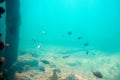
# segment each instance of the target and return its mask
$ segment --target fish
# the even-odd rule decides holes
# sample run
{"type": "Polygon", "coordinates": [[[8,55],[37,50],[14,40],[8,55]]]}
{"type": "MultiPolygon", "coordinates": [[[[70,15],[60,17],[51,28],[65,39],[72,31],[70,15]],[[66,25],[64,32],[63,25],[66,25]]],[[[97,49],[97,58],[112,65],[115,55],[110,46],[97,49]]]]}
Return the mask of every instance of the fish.
{"type": "Polygon", "coordinates": [[[68,35],[72,35],[72,32],[68,32],[68,35]]]}
{"type": "Polygon", "coordinates": [[[65,55],[61,58],[68,58],[70,56],[67,55],[65,55]]]}
{"type": "Polygon", "coordinates": [[[45,64],[49,64],[51,63],[47,60],[44,59],[40,61],[45,64]]]}
{"type": "Polygon", "coordinates": [[[77,37],[78,40],[82,39],[82,37],[78,36],[80,37],[77,37]]]}
{"type": "Polygon", "coordinates": [[[91,71],[95,77],[96,76],[98,78],[103,78],[103,76],[101,72],[97,71],[91,71]]]}
{"type": "Polygon", "coordinates": [[[88,43],[84,43],[84,46],[88,46],[90,44],[88,43]]]}
{"type": "Polygon", "coordinates": [[[36,39],[32,39],[32,42],[37,42],[37,40],[36,39]]]}
{"type": "Polygon", "coordinates": [[[89,53],[89,51],[86,51],[87,56],[89,53]]]}

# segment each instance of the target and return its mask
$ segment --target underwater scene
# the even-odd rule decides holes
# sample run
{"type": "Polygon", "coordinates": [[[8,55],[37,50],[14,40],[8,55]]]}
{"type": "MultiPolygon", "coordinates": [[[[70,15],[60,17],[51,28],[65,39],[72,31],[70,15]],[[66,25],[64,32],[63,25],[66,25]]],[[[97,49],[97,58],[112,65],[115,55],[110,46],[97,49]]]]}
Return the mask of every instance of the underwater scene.
{"type": "MultiPolygon", "coordinates": [[[[20,17],[21,21],[20,23],[19,32],[18,52],[17,61],[8,69],[16,71],[15,72],[15,80],[120,80],[120,39],[120,0],[20,0],[20,17]]],[[[4,24],[2,23],[0,22],[0,24],[4,24]]],[[[10,79],[6,79],[4,80],[8,80],[10,79]]],[[[3,30],[4,28],[0,29],[3,30]]],[[[4,30],[3,33],[5,33],[4,30]]],[[[4,14],[3,17],[5,16],[4,14]]]]}

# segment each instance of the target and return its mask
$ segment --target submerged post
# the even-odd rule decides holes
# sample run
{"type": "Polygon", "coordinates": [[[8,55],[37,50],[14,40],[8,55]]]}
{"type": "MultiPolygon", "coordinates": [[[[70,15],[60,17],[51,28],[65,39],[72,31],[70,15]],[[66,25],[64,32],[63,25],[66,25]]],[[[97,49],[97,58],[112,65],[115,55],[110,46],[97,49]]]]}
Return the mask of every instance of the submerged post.
{"type": "MultiPolygon", "coordinates": [[[[19,13],[20,1],[18,0],[6,0],[6,42],[9,43],[9,47],[6,47],[5,50],[5,57],[6,61],[5,64],[5,68],[9,70],[9,69],[17,59],[18,53],[18,48],[19,34],[20,19],[20,11],[19,13]]],[[[13,80],[12,78],[11,80],[13,80]]]]}

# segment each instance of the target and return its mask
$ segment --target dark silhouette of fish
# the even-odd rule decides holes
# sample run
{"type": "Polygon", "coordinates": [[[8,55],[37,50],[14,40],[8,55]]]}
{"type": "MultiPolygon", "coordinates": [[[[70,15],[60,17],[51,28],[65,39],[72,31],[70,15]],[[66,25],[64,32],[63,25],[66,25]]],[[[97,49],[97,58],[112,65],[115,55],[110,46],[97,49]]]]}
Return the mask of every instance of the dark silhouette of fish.
{"type": "Polygon", "coordinates": [[[32,42],[37,42],[37,40],[36,39],[32,39],[32,42]]]}
{"type": "Polygon", "coordinates": [[[98,78],[103,78],[103,76],[101,72],[97,71],[91,71],[95,77],[96,76],[98,78]]]}
{"type": "Polygon", "coordinates": [[[68,32],[68,35],[72,35],[72,32],[68,32]]]}
{"type": "Polygon", "coordinates": [[[89,51],[86,51],[87,56],[89,53],[89,51]]]}
{"type": "Polygon", "coordinates": [[[88,46],[90,44],[88,43],[84,43],[84,46],[88,46]]]}
{"type": "Polygon", "coordinates": [[[82,37],[78,36],[80,37],[77,37],[78,40],[82,39],[82,37]]]}

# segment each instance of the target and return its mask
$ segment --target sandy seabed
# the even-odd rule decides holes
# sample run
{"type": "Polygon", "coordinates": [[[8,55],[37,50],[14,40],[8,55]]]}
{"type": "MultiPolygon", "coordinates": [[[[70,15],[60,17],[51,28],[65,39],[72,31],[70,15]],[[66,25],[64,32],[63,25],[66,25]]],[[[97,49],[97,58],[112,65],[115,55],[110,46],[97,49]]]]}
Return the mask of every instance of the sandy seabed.
{"type": "Polygon", "coordinates": [[[67,49],[59,47],[52,47],[50,46],[44,49],[34,50],[29,51],[31,50],[26,51],[26,54],[24,51],[24,54],[21,54],[22,52],[19,53],[18,61],[24,61],[22,62],[29,60],[36,60],[40,63],[38,64],[40,65],[32,67],[26,64],[24,67],[24,70],[21,72],[20,73],[16,71],[15,80],[120,80],[120,60],[119,62],[120,54],[118,53],[117,53],[109,55],[99,51],[95,50],[89,50],[88,54],[86,51],[79,50],[76,48],[71,48],[67,49]],[[92,71],[100,71],[103,76],[103,78],[99,78],[94,75],[93,75],[92,71]],[[55,76],[53,72],[54,69],[58,69],[59,71],[60,72],[56,72],[55,76]],[[44,60],[49,61],[49,64],[44,63],[40,60],[44,60]],[[40,66],[43,66],[45,70],[46,71],[41,71],[40,68],[40,66]],[[66,78],[70,75],[74,75],[75,78],[66,78]]]}

